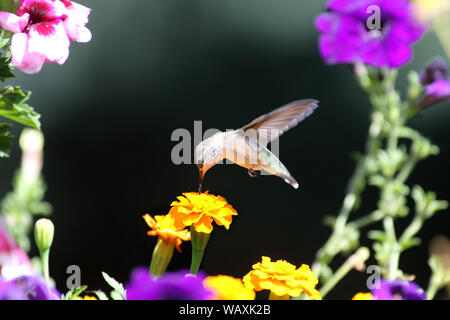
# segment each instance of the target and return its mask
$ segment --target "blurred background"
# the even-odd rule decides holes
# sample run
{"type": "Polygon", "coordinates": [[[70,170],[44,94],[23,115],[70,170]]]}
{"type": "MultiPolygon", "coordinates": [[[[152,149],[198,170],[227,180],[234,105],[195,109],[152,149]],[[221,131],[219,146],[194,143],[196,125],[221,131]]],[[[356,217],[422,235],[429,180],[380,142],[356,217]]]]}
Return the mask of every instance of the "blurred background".
{"type": "MultiPolygon", "coordinates": [[[[323,10],[324,1],[268,0],[246,0],[210,1],[206,0],[98,1],[78,0],[92,9],[89,26],[94,38],[89,44],[72,44],[70,57],[64,66],[49,64],[37,75],[29,76],[19,72],[13,83],[33,92],[30,103],[42,116],[42,129],[46,137],[44,173],[48,188],[46,198],[54,207],[55,239],[50,258],[50,271],[61,291],[66,292],[67,266],[75,264],[81,267],[83,283],[94,289],[109,290],[101,275],[103,270],[121,282],[127,282],[132,268],[141,265],[148,266],[156,239],[146,236],[148,228],[142,218],[143,213],[166,214],[170,204],[183,192],[196,190],[198,179],[195,165],[174,165],[171,161],[171,150],[178,142],[171,142],[171,133],[179,127],[193,132],[194,120],[203,120],[203,130],[214,128],[223,130],[240,127],[257,117],[295,99],[312,98],[320,100],[320,106],[311,117],[280,139],[280,158],[301,185],[297,191],[273,175],[251,180],[244,169],[237,166],[216,166],[207,173],[204,188],[226,197],[239,213],[228,231],[223,228],[215,228],[201,268],[209,274],[226,274],[242,278],[263,255],[297,264],[311,264],[317,251],[330,235],[330,229],[322,224],[323,216],[337,214],[343,198],[346,184],[354,166],[350,153],[363,150],[369,122],[370,105],[366,96],[358,88],[347,66],[324,66],[317,47],[318,34],[313,25],[314,17],[323,10]]],[[[450,105],[443,103],[428,110],[409,124],[441,147],[441,154],[421,163],[409,181],[436,192],[440,199],[450,199],[449,161],[450,105]]],[[[430,271],[427,265],[429,243],[436,234],[449,235],[450,218],[448,211],[439,213],[425,225],[420,234],[424,244],[404,253],[400,262],[401,269],[417,276],[417,283],[427,288],[430,271]]],[[[445,53],[433,32],[429,32],[415,47],[415,59],[400,72],[400,88],[405,89],[407,71],[422,69],[429,59],[445,53]]],[[[365,284],[368,275],[351,272],[327,298],[334,299],[350,299],[357,291],[367,291],[365,284]]],[[[20,164],[20,152],[16,138],[11,157],[0,161],[2,195],[10,190],[14,171],[20,164]]],[[[182,244],[183,254],[175,253],[169,270],[188,268],[190,263],[190,244],[182,244]]],[[[370,189],[361,208],[353,218],[372,211],[376,205],[377,193],[370,189]]],[[[336,269],[344,260],[339,257],[332,266],[336,269]]],[[[15,126],[15,136],[20,134],[20,126],[15,126]]],[[[364,234],[362,243],[370,246],[364,234]]],[[[34,247],[31,255],[38,255],[34,247]]]]}

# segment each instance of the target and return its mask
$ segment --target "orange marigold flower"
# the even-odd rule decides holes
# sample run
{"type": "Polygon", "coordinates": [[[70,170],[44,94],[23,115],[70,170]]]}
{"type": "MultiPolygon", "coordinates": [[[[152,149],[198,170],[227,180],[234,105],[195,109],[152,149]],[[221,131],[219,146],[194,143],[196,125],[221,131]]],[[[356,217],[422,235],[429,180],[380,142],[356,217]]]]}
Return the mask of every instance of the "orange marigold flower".
{"type": "Polygon", "coordinates": [[[310,269],[308,265],[303,264],[298,268],[284,260],[277,260],[276,262],[272,262],[270,258],[262,256],[262,262],[255,263],[252,267],[254,269],[244,276],[243,281],[246,287],[258,291],[266,289],[271,291],[271,293],[279,297],[291,296],[292,297],[297,297],[304,292],[311,298],[319,301],[321,298],[319,291],[314,288],[319,282],[310,269]]]}
{"type": "Polygon", "coordinates": [[[153,218],[148,214],[144,214],[143,217],[148,226],[152,229],[146,233],[150,236],[158,236],[165,241],[173,242],[177,250],[181,253],[180,244],[184,241],[190,241],[190,231],[175,226],[173,217],[169,215],[158,215],[153,218]]]}
{"type": "Polygon", "coordinates": [[[255,300],[255,292],[251,289],[244,286],[243,282],[239,279],[230,276],[222,275],[216,276],[209,276],[203,281],[204,286],[210,289],[214,292],[214,300],[255,300]]]}
{"type": "Polygon", "coordinates": [[[353,298],[351,299],[354,300],[373,300],[373,297],[371,293],[369,292],[370,293],[366,293],[358,292],[360,293],[355,294],[353,298]]]}
{"type": "Polygon", "coordinates": [[[180,201],[174,201],[171,205],[172,207],[169,213],[175,220],[175,224],[181,227],[193,225],[196,232],[209,233],[213,230],[212,222],[214,221],[219,225],[224,226],[227,230],[232,222],[232,216],[237,214],[236,210],[222,197],[209,194],[207,190],[205,193],[192,192],[186,193],[176,198],[180,201]]]}

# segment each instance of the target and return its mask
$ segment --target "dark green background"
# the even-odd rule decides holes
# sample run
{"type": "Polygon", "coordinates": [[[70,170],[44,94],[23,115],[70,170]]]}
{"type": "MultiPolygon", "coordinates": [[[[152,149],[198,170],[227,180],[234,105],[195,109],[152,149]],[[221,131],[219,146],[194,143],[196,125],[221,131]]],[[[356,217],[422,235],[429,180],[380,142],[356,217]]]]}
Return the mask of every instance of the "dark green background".
{"type": "MultiPolygon", "coordinates": [[[[319,55],[317,45],[318,34],[313,25],[314,17],[322,10],[324,1],[275,0],[221,0],[86,1],[79,2],[93,8],[89,25],[94,37],[89,44],[72,44],[70,57],[64,66],[46,65],[38,75],[30,76],[18,72],[15,82],[34,92],[30,103],[42,114],[43,131],[46,137],[44,174],[48,185],[47,199],[54,205],[55,239],[51,254],[51,272],[61,291],[65,291],[67,265],[78,264],[82,271],[82,283],[93,289],[107,289],[100,273],[105,271],[122,282],[127,282],[132,267],[149,264],[155,240],[146,236],[147,227],[141,217],[143,213],[166,214],[171,202],[182,192],[196,190],[198,170],[192,165],[173,166],[169,155],[176,143],[169,139],[176,128],[185,128],[193,132],[193,120],[203,120],[203,128],[227,129],[240,127],[258,116],[295,99],[314,98],[320,100],[320,108],[301,125],[284,135],[280,141],[281,159],[300,183],[300,190],[295,190],[278,178],[265,176],[251,180],[244,169],[236,166],[217,166],[206,175],[205,188],[226,198],[240,212],[229,229],[215,228],[201,268],[210,274],[228,274],[241,278],[263,254],[276,259],[285,259],[295,264],[311,264],[315,253],[331,233],[322,223],[323,216],[336,214],[343,198],[345,185],[354,165],[350,152],[363,149],[370,108],[367,97],[359,90],[347,66],[325,66],[319,55]]],[[[449,167],[450,105],[441,103],[410,123],[441,147],[441,155],[420,164],[409,182],[421,184],[426,190],[435,190],[440,198],[450,199],[449,167]]],[[[417,274],[417,282],[425,288],[428,284],[427,247],[434,234],[449,234],[449,215],[445,211],[429,221],[421,232],[423,246],[406,251],[401,260],[401,266],[406,272],[417,274]]],[[[415,58],[399,75],[404,80],[409,69],[420,70],[431,57],[444,54],[435,35],[429,32],[415,47],[415,58]]],[[[328,298],[350,299],[355,292],[364,291],[367,275],[352,272],[328,298]]],[[[4,193],[9,190],[14,169],[19,165],[20,153],[16,142],[11,158],[0,161],[3,180],[0,189],[4,193]]],[[[183,244],[183,254],[175,253],[170,269],[188,268],[190,261],[190,244],[183,244]]],[[[373,190],[366,193],[364,205],[354,217],[374,210],[377,193],[373,190]]],[[[333,267],[340,265],[341,257],[333,267]]],[[[370,246],[364,235],[363,242],[370,246]]]]}

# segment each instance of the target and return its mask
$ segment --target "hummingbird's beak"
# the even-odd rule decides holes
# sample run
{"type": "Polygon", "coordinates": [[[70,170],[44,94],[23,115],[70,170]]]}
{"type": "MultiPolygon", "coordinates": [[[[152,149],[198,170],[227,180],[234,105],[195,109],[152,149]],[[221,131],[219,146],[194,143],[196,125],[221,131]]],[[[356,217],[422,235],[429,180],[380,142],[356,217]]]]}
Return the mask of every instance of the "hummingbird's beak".
{"type": "Polygon", "coordinates": [[[203,164],[199,164],[197,165],[199,172],[199,187],[198,192],[201,193],[202,193],[202,185],[205,172],[203,168],[203,164]]]}

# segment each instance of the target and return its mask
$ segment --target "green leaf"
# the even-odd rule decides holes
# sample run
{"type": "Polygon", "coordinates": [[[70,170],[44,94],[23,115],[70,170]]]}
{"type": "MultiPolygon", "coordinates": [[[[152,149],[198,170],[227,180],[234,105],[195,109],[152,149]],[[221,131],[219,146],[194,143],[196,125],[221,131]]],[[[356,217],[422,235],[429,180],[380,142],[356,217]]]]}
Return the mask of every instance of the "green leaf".
{"type": "Polygon", "coordinates": [[[0,11],[3,11],[15,13],[20,3],[15,1],[16,0],[1,0],[0,3],[0,11]]]}
{"type": "Polygon", "coordinates": [[[421,239],[416,237],[415,237],[402,242],[401,245],[401,250],[403,251],[415,246],[419,246],[421,243],[421,239]]]}
{"type": "Polygon", "coordinates": [[[113,290],[110,294],[112,299],[115,300],[124,300],[124,299],[120,293],[114,290],[114,292],[113,290]]]}
{"type": "Polygon", "coordinates": [[[70,290],[64,295],[62,297],[63,300],[72,300],[76,297],[77,297],[84,292],[87,288],[87,286],[85,285],[77,288],[73,288],[70,290]]]}
{"type": "MultiPolygon", "coordinates": [[[[106,282],[120,295],[121,299],[126,299],[126,293],[124,288],[123,285],[116,280],[109,276],[107,273],[103,272],[102,271],[102,275],[106,282]]],[[[114,300],[117,300],[117,295],[114,294],[114,296],[113,296],[113,292],[111,292],[111,295],[114,300]]]]}
{"type": "Polygon", "coordinates": [[[11,127],[11,125],[6,123],[0,123],[0,157],[9,157],[10,148],[12,143],[13,136],[10,134],[9,130],[11,127]]]}
{"type": "Polygon", "coordinates": [[[387,241],[387,236],[385,232],[384,231],[376,230],[371,230],[373,231],[369,231],[368,236],[371,239],[379,242],[383,242],[387,241]]]}
{"type": "MultiPolygon", "coordinates": [[[[11,72],[12,70],[9,61],[10,60],[5,57],[0,57],[0,81],[4,81],[7,79],[15,77],[13,76],[15,75],[11,72]]],[[[4,39],[0,39],[0,48],[2,48],[5,46],[8,41],[9,40],[4,39]]]]}
{"type": "Polygon", "coordinates": [[[18,87],[13,87],[9,86],[0,90],[0,115],[17,122],[34,128],[39,129],[40,127],[40,120],[39,122],[40,115],[34,111],[32,107],[25,103],[29,98],[31,94],[30,92],[24,92],[18,87]]]}
{"type": "Polygon", "coordinates": [[[99,300],[109,300],[107,296],[103,291],[99,290],[98,290],[94,292],[97,296],[99,300]]]}

